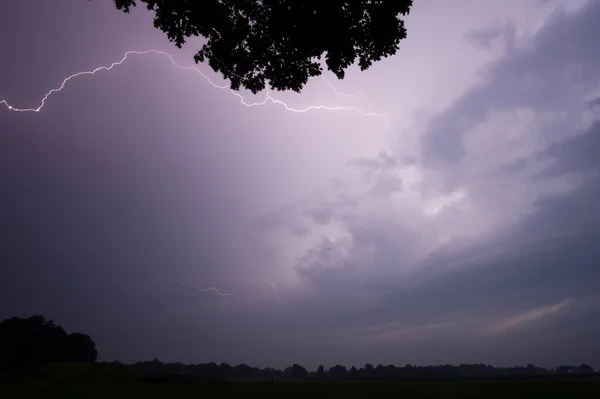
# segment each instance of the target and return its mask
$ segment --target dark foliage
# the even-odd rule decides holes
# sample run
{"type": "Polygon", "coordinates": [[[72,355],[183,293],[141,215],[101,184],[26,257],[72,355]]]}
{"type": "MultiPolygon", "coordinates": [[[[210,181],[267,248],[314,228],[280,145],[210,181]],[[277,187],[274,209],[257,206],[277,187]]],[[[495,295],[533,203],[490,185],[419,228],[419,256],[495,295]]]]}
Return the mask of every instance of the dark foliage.
{"type": "Polygon", "coordinates": [[[187,365],[179,363],[163,363],[157,359],[150,361],[136,363],[130,366],[134,374],[144,381],[157,381],[174,384],[181,383],[205,383],[209,381],[232,380],[261,380],[265,381],[280,380],[303,380],[307,379],[330,380],[474,380],[478,379],[521,380],[567,378],[565,374],[569,374],[569,378],[592,376],[597,376],[589,365],[582,365],[578,367],[566,366],[559,366],[555,371],[535,366],[530,364],[524,367],[513,367],[501,368],[480,364],[462,364],[458,366],[448,365],[426,366],[398,366],[390,365],[386,366],[380,365],[373,367],[370,363],[361,368],[351,367],[349,371],[344,365],[336,365],[327,369],[323,366],[319,366],[315,372],[309,372],[297,363],[282,370],[252,367],[245,365],[232,366],[226,363],[218,365],[214,363],[187,365]]]}
{"type": "Polygon", "coordinates": [[[308,373],[306,369],[300,365],[298,364],[293,364],[292,366],[287,368],[284,372],[287,376],[288,374],[290,378],[297,379],[306,379],[308,375],[308,373]]]}
{"type": "Polygon", "coordinates": [[[204,364],[164,363],[157,359],[127,365],[117,362],[106,364],[103,370],[88,367],[81,364],[95,362],[97,353],[94,342],[88,335],[79,333],[69,334],[60,326],[40,315],[36,315],[26,319],[15,317],[0,322],[0,371],[12,371],[31,370],[30,366],[42,363],[54,363],[61,368],[36,368],[37,372],[58,379],[60,373],[85,380],[91,378],[100,371],[105,374],[109,371],[118,376],[127,376],[145,382],[165,384],[188,385],[193,384],[230,385],[232,380],[261,380],[272,384],[278,380],[304,380],[308,379],[327,380],[449,380],[498,379],[519,380],[591,377],[599,375],[588,365],[584,364],[577,366],[561,365],[552,370],[543,368],[530,364],[524,367],[494,367],[482,364],[473,364],[425,366],[413,366],[409,364],[403,366],[366,364],[359,368],[353,366],[349,369],[339,364],[327,368],[321,365],[314,371],[310,372],[300,364],[294,364],[282,370],[271,368],[260,368],[242,364],[235,366],[225,363],[217,364],[213,362],[204,364]]]}
{"type": "Polygon", "coordinates": [[[319,76],[323,70],[319,61],[324,54],[326,67],[340,79],[344,78],[344,70],[357,61],[362,71],[383,58],[394,55],[399,48],[399,42],[407,36],[404,22],[399,16],[409,14],[413,0],[205,0],[185,1],[163,0],[114,0],[117,9],[127,12],[139,2],[155,13],[154,26],[163,31],[179,48],[191,36],[202,36],[208,40],[194,57],[197,63],[207,60],[212,69],[231,82],[231,88],[235,90],[243,87],[255,93],[264,89],[267,81],[271,89],[300,91],[310,77],[319,76]]]}
{"type": "Polygon", "coordinates": [[[560,374],[590,374],[594,372],[594,371],[591,366],[590,366],[586,364],[581,364],[583,365],[577,366],[562,365],[558,367],[557,366],[556,372],[560,374]]]}
{"type": "Polygon", "coordinates": [[[0,370],[17,370],[34,364],[54,362],[92,362],[96,360],[97,354],[95,344],[88,335],[79,333],[68,334],[61,326],[57,325],[51,320],[47,320],[39,314],[26,319],[13,317],[0,322],[0,370]]]}

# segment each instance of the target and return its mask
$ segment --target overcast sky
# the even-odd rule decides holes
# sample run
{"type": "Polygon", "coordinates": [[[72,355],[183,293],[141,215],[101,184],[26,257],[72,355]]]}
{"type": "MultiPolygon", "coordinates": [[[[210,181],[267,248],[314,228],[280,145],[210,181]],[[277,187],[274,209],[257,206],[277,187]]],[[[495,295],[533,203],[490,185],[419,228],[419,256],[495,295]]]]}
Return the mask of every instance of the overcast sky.
{"type": "MultiPolygon", "coordinates": [[[[532,363],[543,367],[586,363],[600,368],[600,214],[596,200],[600,194],[600,49],[600,1],[480,0],[416,0],[407,22],[408,36],[398,53],[363,72],[354,67],[342,82],[329,75],[311,80],[303,93],[275,93],[273,102],[247,108],[231,91],[216,88],[198,72],[173,65],[191,66],[200,42],[194,39],[180,51],[152,26],[152,15],[140,7],[131,14],[122,14],[108,0],[19,0],[1,6],[0,119],[0,318],[41,314],[71,330],[90,334],[97,344],[100,359],[129,362],[152,359],[193,363],[213,361],[279,367],[298,362],[310,368],[323,365],[482,363],[501,366],[532,363]],[[7,108],[38,108],[44,96],[70,75],[119,62],[127,51],[151,49],[168,53],[133,54],[111,69],[74,78],[48,97],[39,112],[15,112],[7,108]],[[341,107],[347,110],[308,109],[312,106],[341,107]]],[[[207,65],[197,68],[217,86],[225,83],[207,65]]],[[[246,103],[262,102],[266,95],[240,92],[246,103]]]]}

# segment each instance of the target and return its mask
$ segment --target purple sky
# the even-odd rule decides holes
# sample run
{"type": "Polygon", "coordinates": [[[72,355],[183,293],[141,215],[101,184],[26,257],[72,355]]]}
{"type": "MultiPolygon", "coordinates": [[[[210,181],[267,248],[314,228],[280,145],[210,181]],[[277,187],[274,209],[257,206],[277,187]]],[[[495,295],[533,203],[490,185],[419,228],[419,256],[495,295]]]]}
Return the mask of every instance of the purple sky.
{"type": "MultiPolygon", "coordinates": [[[[0,71],[0,319],[41,313],[72,331],[89,333],[97,344],[101,360],[137,361],[157,357],[163,361],[235,363],[280,367],[298,362],[310,368],[323,365],[482,363],[497,365],[534,364],[547,367],[586,363],[600,368],[600,293],[600,213],[597,207],[600,139],[600,52],[597,44],[600,1],[478,0],[417,0],[407,22],[408,35],[398,54],[361,73],[354,67],[343,82],[325,74],[340,95],[319,78],[311,80],[303,93],[271,93],[272,97],[299,111],[312,106],[342,107],[348,110],[311,109],[306,112],[291,112],[279,102],[246,108],[232,92],[212,87],[200,74],[175,67],[165,55],[132,55],[113,69],[75,78],[49,97],[39,112],[13,112],[6,107],[37,108],[44,95],[70,75],[118,62],[128,50],[167,51],[179,65],[192,66],[198,39],[178,50],[152,24],[152,15],[140,7],[127,16],[105,0],[20,0],[1,6],[2,61],[0,71]]],[[[204,64],[196,67],[217,85],[225,83],[204,64]]],[[[241,93],[247,103],[262,102],[267,94],[241,93]]]]}

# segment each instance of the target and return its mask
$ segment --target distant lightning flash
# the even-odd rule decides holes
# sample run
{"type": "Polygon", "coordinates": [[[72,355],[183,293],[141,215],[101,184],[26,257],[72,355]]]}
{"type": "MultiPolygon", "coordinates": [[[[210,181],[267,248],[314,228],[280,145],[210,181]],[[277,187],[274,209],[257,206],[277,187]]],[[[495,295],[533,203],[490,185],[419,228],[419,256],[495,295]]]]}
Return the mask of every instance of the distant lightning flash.
{"type": "MultiPolygon", "coordinates": [[[[172,64],[181,70],[189,71],[193,71],[199,74],[211,85],[215,88],[223,90],[229,89],[233,95],[239,98],[241,103],[245,106],[250,107],[261,106],[270,102],[284,107],[285,110],[290,112],[303,113],[313,110],[342,111],[351,111],[356,112],[365,117],[375,117],[382,118],[389,125],[388,121],[384,114],[373,112],[366,112],[357,107],[328,106],[322,105],[314,105],[303,108],[295,108],[291,107],[282,101],[271,97],[269,90],[266,90],[267,94],[266,98],[262,101],[252,103],[246,102],[242,95],[231,89],[229,85],[218,85],[214,83],[202,72],[196,66],[183,66],[179,64],[167,53],[156,50],[148,50],[144,51],[127,51],[119,61],[114,62],[108,66],[103,66],[87,71],[78,72],[65,78],[59,87],[51,90],[44,95],[39,105],[35,108],[18,108],[11,105],[5,100],[1,100],[0,104],[2,104],[11,111],[20,112],[39,112],[44,106],[49,97],[54,93],[61,91],[71,79],[84,75],[92,75],[101,71],[109,71],[116,66],[120,65],[133,55],[139,55],[154,54],[164,56],[168,58],[172,64]]],[[[333,86],[324,78],[323,78],[329,87],[333,89],[335,94],[341,96],[349,98],[353,98],[361,94],[351,95],[337,92],[333,86]]]]}
{"type": "Polygon", "coordinates": [[[217,295],[230,297],[237,300],[242,300],[246,298],[242,297],[241,297],[233,295],[234,294],[220,292],[218,289],[213,287],[201,288],[198,286],[191,285],[187,284],[182,281],[171,281],[167,283],[170,284],[178,284],[185,287],[190,288],[196,289],[200,292],[205,292],[212,291],[216,293],[217,295]]]}
{"type": "MultiPolygon", "coordinates": [[[[259,297],[250,298],[238,296],[232,294],[219,291],[216,287],[211,287],[201,288],[200,286],[187,284],[180,280],[176,280],[167,282],[167,284],[177,284],[187,288],[191,288],[203,293],[208,292],[213,292],[220,296],[229,297],[238,300],[249,301],[247,302],[254,303],[263,300],[271,298],[280,300],[281,298],[275,294],[263,295],[257,296],[259,297]]],[[[271,285],[275,290],[276,288],[275,283],[269,281],[264,279],[260,279],[265,283],[271,285]]]]}
{"type": "Polygon", "coordinates": [[[266,284],[271,286],[272,288],[276,290],[277,288],[276,284],[273,282],[263,278],[260,278],[260,280],[266,284]]]}

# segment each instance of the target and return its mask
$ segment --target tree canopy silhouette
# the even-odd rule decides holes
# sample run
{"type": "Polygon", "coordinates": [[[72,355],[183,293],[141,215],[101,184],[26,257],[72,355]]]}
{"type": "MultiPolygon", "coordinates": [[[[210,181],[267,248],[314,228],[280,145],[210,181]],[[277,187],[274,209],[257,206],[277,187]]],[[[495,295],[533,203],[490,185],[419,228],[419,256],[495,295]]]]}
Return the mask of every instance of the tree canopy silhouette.
{"type": "Polygon", "coordinates": [[[86,362],[92,362],[96,360],[97,352],[94,341],[87,335],[79,333],[68,334],[61,326],[57,325],[51,320],[47,320],[39,314],[26,319],[13,317],[0,322],[0,369],[15,369],[37,363],[69,361],[86,362]]]}
{"type": "Polygon", "coordinates": [[[271,89],[300,91],[310,78],[322,74],[322,68],[319,61],[324,54],[326,67],[340,79],[344,77],[346,69],[358,60],[359,68],[364,71],[380,59],[396,54],[401,40],[406,38],[406,27],[400,15],[409,15],[413,0],[207,0],[185,1],[161,0],[114,0],[116,8],[127,13],[139,2],[155,13],[154,26],[166,33],[167,37],[180,48],[190,36],[202,36],[208,40],[194,56],[196,63],[207,60],[210,67],[229,81],[231,89],[238,90],[242,87],[256,93],[264,89],[267,81],[271,89]]]}
{"type": "Polygon", "coordinates": [[[380,364],[375,367],[368,363],[361,367],[353,366],[349,369],[340,364],[327,368],[320,364],[315,371],[307,371],[302,365],[294,364],[282,369],[252,367],[244,364],[236,366],[225,363],[218,365],[214,362],[201,364],[164,363],[156,358],[152,361],[139,362],[129,366],[135,376],[143,381],[166,383],[220,383],[224,380],[260,380],[272,383],[276,380],[303,380],[307,379],[332,380],[456,380],[492,379],[521,380],[564,378],[568,375],[574,377],[593,377],[597,376],[589,365],[573,366],[558,366],[556,371],[529,364],[525,367],[497,367],[481,364],[476,364],[415,366],[408,364],[404,366],[384,365],[380,364]]]}

